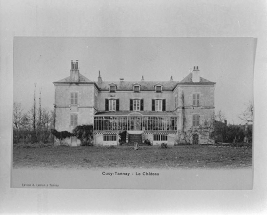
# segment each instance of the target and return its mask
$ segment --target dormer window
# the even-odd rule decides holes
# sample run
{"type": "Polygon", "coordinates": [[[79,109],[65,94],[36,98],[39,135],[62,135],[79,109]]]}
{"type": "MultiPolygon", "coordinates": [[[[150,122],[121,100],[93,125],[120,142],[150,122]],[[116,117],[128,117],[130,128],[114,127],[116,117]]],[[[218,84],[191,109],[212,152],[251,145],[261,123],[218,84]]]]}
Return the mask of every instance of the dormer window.
{"type": "Polygon", "coordinates": [[[135,93],[136,92],[140,92],[140,85],[134,85],[133,89],[135,93]]]}
{"type": "Polygon", "coordinates": [[[111,93],[115,93],[116,91],[116,85],[110,85],[109,90],[111,93]]]}
{"type": "Polygon", "coordinates": [[[162,91],[162,86],[161,85],[157,85],[155,86],[155,90],[157,93],[161,93],[162,91]]]}

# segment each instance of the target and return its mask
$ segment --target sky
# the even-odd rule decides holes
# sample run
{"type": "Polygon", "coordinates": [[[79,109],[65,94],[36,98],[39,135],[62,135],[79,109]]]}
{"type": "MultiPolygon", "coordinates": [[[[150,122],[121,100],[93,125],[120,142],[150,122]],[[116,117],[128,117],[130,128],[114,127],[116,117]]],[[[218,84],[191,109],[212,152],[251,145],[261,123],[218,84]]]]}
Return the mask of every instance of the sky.
{"type": "Polygon", "coordinates": [[[123,78],[130,81],[141,80],[142,75],[147,80],[156,81],[169,80],[172,75],[174,80],[179,81],[183,79],[191,71],[194,66],[199,66],[201,77],[205,78],[216,83],[215,92],[215,108],[216,112],[220,110],[224,113],[229,123],[240,123],[239,116],[244,110],[249,101],[253,101],[253,74],[254,58],[256,47],[256,40],[252,38],[208,38],[150,37],[142,38],[138,37],[118,38],[119,37],[85,38],[29,37],[15,37],[14,42],[14,101],[21,103],[25,111],[31,108],[33,104],[34,83],[36,83],[36,95],[38,99],[41,90],[42,106],[49,109],[53,109],[54,97],[54,86],[52,82],[65,78],[70,75],[70,64],[71,60],[79,60],[79,65],[80,73],[92,81],[96,81],[98,76],[98,71],[100,71],[103,80],[108,80],[115,81],[123,78]]]}

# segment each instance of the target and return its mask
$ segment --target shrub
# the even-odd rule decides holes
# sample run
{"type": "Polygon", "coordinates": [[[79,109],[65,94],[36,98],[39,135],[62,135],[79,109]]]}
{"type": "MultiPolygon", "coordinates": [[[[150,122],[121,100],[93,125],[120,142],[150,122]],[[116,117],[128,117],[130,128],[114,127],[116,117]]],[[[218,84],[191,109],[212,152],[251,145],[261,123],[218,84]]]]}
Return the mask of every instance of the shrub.
{"type": "Polygon", "coordinates": [[[145,139],[144,142],[144,144],[151,146],[152,144],[150,140],[149,139],[145,139]]]}
{"type": "Polygon", "coordinates": [[[81,142],[81,146],[92,146],[93,144],[93,125],[80,125],[76,127],[73,131],[73,135],[77,137],[81,142]]]}
{"type": "Polygon", "coordinates": [[[51,129],[51,133],[56,137],[54,138],[57,138],[60,142],[61,145],[62,143],[61,141],[66,138],[71,138],[69,137],[73,136],[73,134],[67,131],[63,131],[59,132],[55,129],[51,129]]]}
{"type": "Polygon", "coordinates": [[[167,143],[161,143],[160,148],[167,148],[167,146],[168,148],[167,143]]]}

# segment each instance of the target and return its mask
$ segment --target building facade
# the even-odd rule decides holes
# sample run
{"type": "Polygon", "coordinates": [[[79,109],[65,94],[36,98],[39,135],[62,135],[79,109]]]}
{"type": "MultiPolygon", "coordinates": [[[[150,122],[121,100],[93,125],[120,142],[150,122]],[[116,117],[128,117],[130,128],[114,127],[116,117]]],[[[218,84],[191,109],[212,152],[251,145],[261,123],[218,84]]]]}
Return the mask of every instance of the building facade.
{"type": "MultiPolygon", "coordinates": [[[[71,132],[77,125],[92,124],[94,127],[94,145],[116,145],[123,143],[143,142],[145,140],[149,140],[154,146],[163,142],[172,145],[180,141],[188,141],[195,144],[201,144],[210,143],[210,139],[207,133],[200,132],[199,128],[211,121],[214,114],[214,95],[215,83],[200,77],[200,71],[196,65],[192,72],[181,81],[174,81],[171,76],[170,81],[145,81],[143,77],[140,81],[125,81],[123,78],[118,81],[103,81],[99,71],[98,81],[96,82],[90,80],[84,76],[79,72],[78,62],[71,61],[70,77],[54,82],[55,88],[55,129],[59,131],[67,131],[71,132]]],[[[80,144],[78,139],[73,138],[68,140],[68,144],[75,146],[80,144]]]]}

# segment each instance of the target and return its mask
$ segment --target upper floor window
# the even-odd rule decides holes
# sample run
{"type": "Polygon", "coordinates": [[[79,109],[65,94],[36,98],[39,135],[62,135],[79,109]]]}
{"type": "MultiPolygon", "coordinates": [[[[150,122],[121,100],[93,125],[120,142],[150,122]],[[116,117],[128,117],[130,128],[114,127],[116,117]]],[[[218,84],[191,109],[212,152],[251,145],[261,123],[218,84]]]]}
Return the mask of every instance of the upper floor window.
{"type": "Polygon", "coordinates": [[[71,92],[71,97],[70,102],[71,100],[71,105],[77,105],[78,103],[78,92],[71,92]]]}
{"type": "Polygon", "coordinates": [[[155,91],[158,93],[162,92],[162,86],[160,85],[156,85],[155,87],[155,91]]]}
{"type": "Polygon", "coordinates": [[[119,111],[119,99],[105,99],[105,110],[108,111],[119,111]]]}
{"type": "Polygon", "coordinates": [[[166,111],[166,99],[152,99],[152,111],[166,111]]]}
{"type": "Polygon", "coordinates": [[[199,126],[200,122],[200,116],[198,114],[194,114],[193,117],[193,126],[199,126]]]}
{"type": "Polygon", "coordinates": [[[71,114],[70,117],[70,126],[75,127],[77,126],[78,122],[78,114],[71,114]]]}
{"type": "Polygon", "coordinates": [[[143,105],[144,107],[143,103],[144,103],[143,99],[130,99],[130,110],[133,111],[143,111],[143,105]]]}
{"type": "Polygon", "coordinates": [[[134,101],[133,99],[133,111],[140,111],[140,100],[139,99],[135,99],[134,101]]]}
{"type": "Polygon", "coordinates": [[[193,96],[193,106],[199,106],[200,104],[200,94],[198,93],[194,93],[193,96]]]}
{"type": "Polygon", "coordinates": [[[110,85],[109,90],[111,93],[115,93],[116,91],[116,85],[110,85]]]}
{"type": "Polygon", "coordinates": [[[140,85],[134,85],[134,92],[140,92],[140,85]]]}

